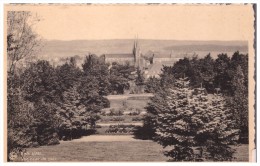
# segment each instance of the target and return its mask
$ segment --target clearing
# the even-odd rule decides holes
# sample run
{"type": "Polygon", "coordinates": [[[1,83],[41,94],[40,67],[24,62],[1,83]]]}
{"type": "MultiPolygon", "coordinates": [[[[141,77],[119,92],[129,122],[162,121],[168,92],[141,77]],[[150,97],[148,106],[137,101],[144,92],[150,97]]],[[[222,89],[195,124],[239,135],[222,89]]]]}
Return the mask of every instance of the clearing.
{"type": "MultiPolygon", "coordinates": [[[[27,153],[25,157],[26,161],[64,161],[104,161],[158,161],[163,162],[168,161],[168,158],[163,155],[163,148],[158,144],[152,141],[148,140],[142,140],[134,139],[132,135],[119,136],[117,135],[112,136],[102,135],[92,135],[69,141],[62,141],[61,144],[53,146],[42,146],[38,148],[31,148],[27,149],[27,153]]],[[[248,145],[241,145],[237,146],[233,146],[237,151],[234,156],[238,158],[234,161],[248,161],[248,145]]]]}

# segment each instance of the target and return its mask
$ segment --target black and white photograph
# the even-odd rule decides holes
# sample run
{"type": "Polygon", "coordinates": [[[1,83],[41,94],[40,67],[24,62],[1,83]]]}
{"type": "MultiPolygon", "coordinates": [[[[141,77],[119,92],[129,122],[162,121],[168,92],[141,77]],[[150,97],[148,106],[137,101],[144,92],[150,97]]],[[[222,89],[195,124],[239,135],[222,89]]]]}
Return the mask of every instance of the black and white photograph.
{"type": "Polygon", "coordinates": [[[6,86],[5,103],[5,162],[252,162],[252,151],[255,147],[255,82],[254,78],[255,66],[255,21],[256,4],[107,4],[31,4],[4,4],[4,42],[6,86]]]}

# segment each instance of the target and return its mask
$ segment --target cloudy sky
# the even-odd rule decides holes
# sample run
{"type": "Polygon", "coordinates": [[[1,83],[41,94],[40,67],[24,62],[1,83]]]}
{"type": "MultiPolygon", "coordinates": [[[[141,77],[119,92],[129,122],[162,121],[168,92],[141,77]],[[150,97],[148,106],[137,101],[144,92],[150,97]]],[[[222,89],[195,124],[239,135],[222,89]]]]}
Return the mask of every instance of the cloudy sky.
{"type": "Polygon", "coordinates": [[[132,39],[136,34],[143,39],[164,39],[187,40],[247,40],[253,35],[253,11],[251,5],[195,5],[149,5],[141,5],[137,6],[129,5],[85,5],[81,6],[77,5],[71,6],[54,5],[50,6],[46,5],[41,6],[31,5],[25,5],[21,6],[5,6],[5,10],[25,10],[35,12],[43,19],[37,25],[36,30],[44,39],[51,40],[80,40],[103,39],[132,39]]]}

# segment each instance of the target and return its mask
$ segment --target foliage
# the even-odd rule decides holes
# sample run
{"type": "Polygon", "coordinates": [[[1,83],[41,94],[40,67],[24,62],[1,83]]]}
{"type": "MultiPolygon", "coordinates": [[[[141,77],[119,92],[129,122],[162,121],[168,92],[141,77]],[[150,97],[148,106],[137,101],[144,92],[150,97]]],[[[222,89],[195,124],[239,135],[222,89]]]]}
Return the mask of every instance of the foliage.
{"type": "Polygon", "coordinates": [[[31,12],[25,11],[8,11],[7,14],[7,44],[8,66],[8,72],[12,74],[15,72],[15,68],[18,62],[27,57],[30,57],[35,54],[38,50],[41,43],[39,38],[37,34],[34,32],[33,27],[34,24],[40,20],[35,16],[33,16],[31,12]]]}
{"type": "MultiPolygon", "coordinates": [[[[236,77],[237,67],[240,66],[243,74],[244,80],[244,86],[247,92],[248,90],[248,55],[241,54],[237,51],[238,52],[235,52],[231,58],[230,65],[229,74],[232,78],[233,80],[236,77]]],[[[232,91],[233,96],[235,91],[235,87],[232,84],[232,88],[233,88],[232,91]]]]}
{"type": "Polygon", "coordinates": [[[160,75],[161,79],[161,87],[170,86],[174,83],[174,79],[184,78],[184,76],[189,78],[190,82],[190,86],[194,88],[203,87],[210,93],[214,93],[218,87],[223,94],[231,96],[234,95],[234,90],[231,83],[232,80],[236,71],[237,66],[240,65],[242,69],[243,73],[245,77],[244,85],[248,90],[248,55],[245,55],[238,52],[235,52],[230,59],[227,54],[219,54],[217,59],[213,59],[210,54],[206,55],[205,57],[200,59],[196,56],[189,58],[184,58],[179,60],[172,66],[164,66],[162,70],[162,74],[160,75]]]}
{"type": "Polygon", "coordinates": [[[142,118],[143,122],[143,126],[139,126],[135,128],[134,132],[134,136],[139,139],[150,140],[154,140],[155,134],[155,124],[156,116],[152,114],[149,113],[147,114],[142,118]]]}
{"type": "Polygon", "coordinates": [[[158,110],[165,100],[167,95],[168,95],[167,91],[164,90],[164,89],[160,89],[162,90],[158,90],[155,94],[154,97],[151,97],[149,102],[148,103],[146,109],[147,113],[148,114],[144,115],[143,122],[143,126],[141,127],[137,127],[137,128],[134,133],[135,137],[142,139],[150,139],[154,140],[155,139],[157,123],[158,110]]]}
{"type": "Polygon", "coordinates": [[[103,96],[104,95],[108,95],[109,93],[110,82],[109,81],[109,75],[108,64],[106,64],[103,57],[99,57],[93,54],[86,56],[85,62],[84,62],[82,66],[83,70],[84,77],[96,79],[96,83],[98,83],[96,87],[98,91],[98,94],[103,96]]]}
{"type": "Polygon", "coordinates": [[[58,144],[61,138],[66,140],[76,138],[90,133],[91,129],[95,127],[95,122],[100,118],[98,115],[101,109],[104,108],[109,107],[109,101],[101,95],[106,95],[107,83],[109,76],[107,66],[99,59],[93,56],[88,56],[86,62],[83,72],[77,67],[73,59],[63,65],[56,68],[52,67],[48,61],[41,60],[31,64],[25,70],[21,72],[21,75],[8,73],[8,139],[9,137],[8,148],[8,152],[18,147],[25,147],[58,144]]]}
{"type": "Polygon", "coordinates": [[[49,145],[58,144],[59,142],[59,138],[57,133],[58,121],[58,117],[56,116],[57,108],[55,104],[45,103],[41,101],[35,103],[35,107],[31,114],[32,115],[34,119],[30,127],[30,128],[35,130],[36,134],[37,141],[39,145],[49,145]]]}
{"type": "Polygon", "coordinates": [[[116,125],[110,125],[109,128],[104,132],[108,133],[112,133],[127,134],[132,134],[134,130],[135,126],[133,125],[123,125],[120,124],[116,125]]]}
{"type": "Polygon", "coordinates": [[[35,63],[34,63],[27,69],[22,73],[21,78],[24,78],[20,81],[22,81],[22,88],[25,99],[31,102],[36,102],[41,100],[45,102],[52,102],[56,101],[57,103],[60,99],[60,96],[58,95],[60,91],[60,87],[57,81],[57,76],[54,69],[49,63],[50,62],[42,60],[35,63]]]}
{"type": "Polygon", "coordinates": [[[122,109],[118,108],[120,109],[111,108],[110,111],[111,112],[107,115],[112,116],[119,116],[123,115],[123,113],[122,109]]]}
{"type": "Polygon", "coordinates": [[[163,66],[162,70],[161,68],[162,72],[160,75],[160,86],[158,87],[165,88],[166,88],[172,85],[175,81],[175,75],[173,73],[173,67],[171,66],[163,66]]]}
{"type": "Polygon", "coordinates": [[[140,70],[142,69],[137,68],[137,76],[135,80],[135,84],[138,86],[140,86],[144,85],[145,80],[144,75],[144,73],[140,70]]]}
{"type": "Polygon", "coordinates": [[[109,120],[112,121],[124,121],[126,119],[122,117],[113,117],[109,120]]]}
{"type": "Polygon", "coordinates": [[[10,113],[8,119],[8,149],[9,153],[13,149],[19,147],[23,148],[35,146],[44,145],[58,144],[59,142],[56,127],[57,129],[57,118],[55,115],[55,109],[56,105],[43,103],[42,101],[35,103],[30,102],[25,100],[24,101],[20,94],[19,96],[13,96],[12,101],[16,103],[11,103],[15,107],[7,109],[10,113]]]}
{"type": "Polygon", "coordinates": [[[110,69],[110,90],[112,94],[123,94],[126,89],[127,91],[130,87],[129,81],[133,80],[133,76],[132,73],[135,69],[134,70],[134,66],[132,66],[128,63],[124,65],[119,64],[115,63],[112,63],[112,65],[110,69]]]}
{"type": "Polygon", "coordinates": [[[229,103],[230,101],[230,107],[233,111],[233,118],[234,118],[236,122],[236,126],[240,131],[240,142],[248,143],[248,99],[247,90],[245,86],[244,87],[245,82],[245,78],[241,67],[238,64],[238,66],[235,73],[231,83],[234,91],[234,96],[230,98],[229,103]]]}
{"type": "Polygon", "coordinates": [[[171,92],[165,97],[164,101],[160,101],[160,103],[156,103],[156,107],[154,108],[157,113],[156,119],[157,119],[155,127],[156,127],[156,141],[164,147],[174,145],[174,149],[165,154],[168,156],[174,156],[173,160],[180,161],[184,160],[185,161],[190,161],[193,154],[191,147],[195,145],[195,141],[193,139],[195,130],[192,130],[191,119],[193,112],[191,108],[188,103],[188,96],[190,92],[188,88],[188,81],[184,80],[185,79],[181,79],[176,82],[174,87],[168,91],[171,92]]]}
{"type": "Polygon", "coordinates": [[[238,139],[238,130],[236,129],[235,122],[232,117],[233,115],[231,110],[229,109],[225,100],[221,95],[214,95],[211,100],[208,100],[208,96],[202,93],[197,93],[199,94],[193,96],[191,104],[195,106],[194,109],[195,113],[192,117],[192,123],[196,130],[197,131],[194,139],[197,145],[201,147],[201,153],[203,158],[210,160],[227,161],[233,159],[232,155],[234,153],[228,145],[236,143],[238,139]],[[205,152],[204,154],[203,149],[205,152]]]}
{"type": "Polygon", "coordinates": [[[226,55],[228,54],[220,54],[216,60],[214,66],[214,72],[216,73],[215,78],[214,77],[216,87],[222,88],[220,89],[225,93],[230,93],[229,90],[232,89],[230,84],[231,78],[229,74],[228,73],[228,69],[230,65],[230,58],[226,55]]]}
{"type": "Polygon", "coordinates": [[[237,130],[235,130],[235,124],[232,118],[231,112],[226,105],[224,98],[218,95],[214,96],[211,101],[209,101],[205,89],[201,88],[193,90],[189,88],[189,82],[186,77],[185,79],[179,78],[176,82],[173,87],[155,94],[148,106],[146,111],[150,114],[150,118],[144,122],[150,122],[151,126],[151,130],[155,130],[155,140],[164,147],[170,146],[174,146],[172,150],[166,151],[165,155],[172,157],[176,161],[193,161],[201,158],[204,160],[231,160],[233,152],[229,150],[228,145],[236,141],[237,139],[237,130]],[[198,146],[202,149],[201,155],[194,154],[193,147],[198,146]],[[209,150],[213,148],[217,149],[215,151],[209,150]],[[223,151],[218,151],[220,147],[223,151]]]}
{"type": "Polygon", "coordinates": [[[85,111],[85,107],[80,103],[80,96],[75,87],[72,87],[63,93],[63,103],[61,107],[57,110],[57,114],[59,117],[59,136],[64,140],[72,139],[73,138],[77,138],[83,135],[87,128],[87,125],[89,121],[89,117],[90,115],[85,111]]]}
{"type": "Polygon", "coordinates": [[[100,112],[101,109],[109,107],[109,103],[110,104],[107,98],[105,98],[99,94],[99,85],[98,80],[96,77],[92,76],[85,76],[81,78],[81,79],[79,87],[77,89],[81,97],[81,103],[86,107],[86,111],[96,113],[100,112]]]}
{"type": "Polygon", "coordinates": [[[203,58],[199,59],[196,56],[192,58],[185,58],[181,59],[172,66],[163,68],[161,76],[161,87],[170,87],[174,83],[174,79],[182,78],[184,76],[188,77],[190,81],[190,87],[195,88],[204,87],[208,93],[212,94],[215,93],[220,93],[224,94],[229,104],[228,106],[232,111],[233,109],[232,116],[236,120],[237,126],[240,130],[240,142],[248,142],[248,76],[248,55],[242,54],[237,51],[230,57],[226,54],[219,54],[217,59],[213,59],[209,54],[203,58]],[[237,70],[238,66],[240,69],[239,74],[237,70]]]}
{"type": "Polygon", "coordinates": [[[82,71],[77,67],[76,66],[74,58],[71,58],[70,63],[65,63],[64,65],[60,66],[59,66],[55,69],[57,74],[57,82],[58,82],[60,87],[61,93],[67,90],[68,89],[78,85],[80,80],[78,79],[80,79],[82,75],[82,71]]]}
{"type": "Polygon", "coordinates": [[[132,121],[142,121],[144,119],[141,117],[134,117],[133,116],[132,121]]]}
{"type": "Polygon", "coordinates": [[[154,77],[150,77],[150,79],[149,77],[145,84],[145,90],[143,90],[147,93],[154,93],[160,89],[160,79],[154,77]]]}
{"type": "Polygon", "coordinates": [[[30,130],[28,126],[30,126],[33,120],[33,117],[29,114],[32,110],[32,108],[31,103],[28,102],[24,100],[21,94],[21,90],[19,88],[19,83],[18,85],[19,78],[14,81],[10,81],[10,77],[8,77],[8,84],[7,89],[8,93],[7,100],[7,113],[8,119],[7,117],[8,135],[8,144],[7,142],[8,150],[8,154],[16,148],[21,147],[27,147],[32,146],[35,142],[37,146],[39,144],[34,140],[33,136],[29,134],[30,130]]]}
{"type": "Polygon", "coordinates": [[[214,69],[214,62],[215,62],[213,58],[212,58],[210,54],[206,55],[208,56],[203,57],[205,58],[199,60],[199,70],[200,76],[202,80],[201,84],[202,84],[205,89],[210,93],[213,93],[215,91],[214,86],[214,78],[215,74],[214,69]]]}

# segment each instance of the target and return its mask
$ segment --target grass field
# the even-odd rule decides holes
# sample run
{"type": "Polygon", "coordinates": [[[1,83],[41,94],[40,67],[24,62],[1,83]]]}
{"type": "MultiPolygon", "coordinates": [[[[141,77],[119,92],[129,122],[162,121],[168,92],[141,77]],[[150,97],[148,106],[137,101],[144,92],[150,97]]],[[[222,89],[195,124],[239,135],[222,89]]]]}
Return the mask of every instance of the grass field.
{"type": "Polygon", "coordinates": [[[47,161],[167,161],[167,158],[163,155],[161,150],[161,146],[155,143],[151,142],[125,142],[119,141],[121,142],[66,142],[59,145],[47,147],[43,147],[27,150],[31,154],[40,154],[37,156],[28,156],[29,161],[41,161],[41,158],[46,158],[47,161]]]}
{"type": "MultiPolygon", "coordinates": [[[[94,135],[92,136],[84,137],[80,139],[66,142],[61,142],[61,144],[53,146],[44,146],[37,148],[31,148],[27,150],[26,161],[161,161],[163,162],[169,159],[163,155],[163,148],[158,144],[154,142],[147,140],[137,140],[129,136],[98,136],[94,135]]],[[[238,146],[233,146],[237,151],[234,156],[234,157],[238,158],[234,161],[248,161],[248,145],[242,145],[238,146]]]]}

